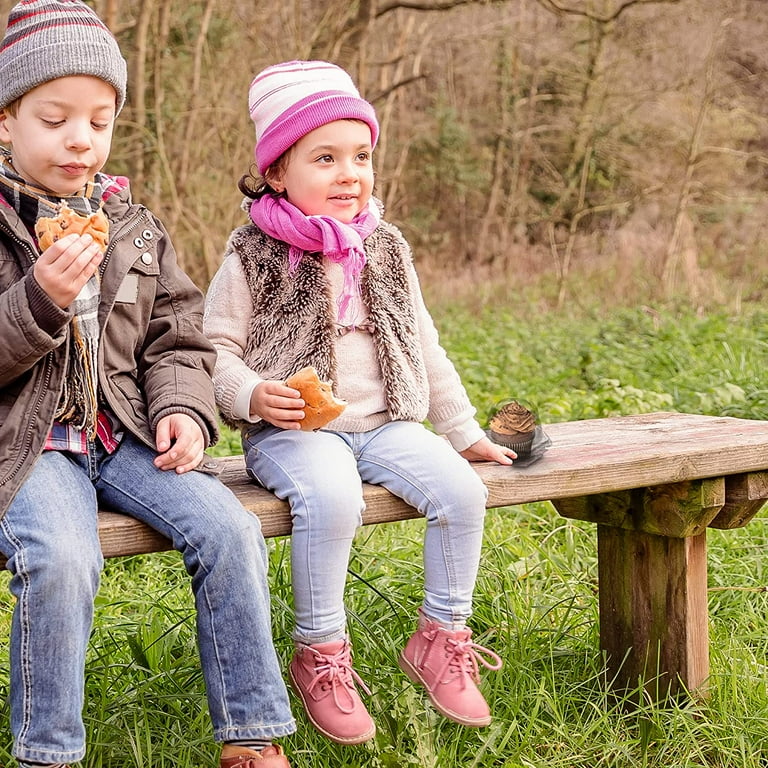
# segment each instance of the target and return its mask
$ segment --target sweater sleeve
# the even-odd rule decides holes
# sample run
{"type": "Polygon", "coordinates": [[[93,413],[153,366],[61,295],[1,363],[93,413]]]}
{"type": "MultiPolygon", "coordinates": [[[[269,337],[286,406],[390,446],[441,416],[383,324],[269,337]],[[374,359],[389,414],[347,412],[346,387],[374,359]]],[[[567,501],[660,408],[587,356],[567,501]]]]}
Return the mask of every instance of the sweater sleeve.
{"type": "Polygon", "coordinates": [[[431,316],[425,305],[415,270],[411,270],[412,287],[429,387],[429,407],[428,418],[437,433],[445,436],[457,451],[463,451],[486,435],[474,417],[476,412],[460,379],[459,375],[440,342],[438,333],[431,316]]]}
{"type": "Polygon", "coordinates": [[[217,404],[225,417],[236,420],[258,421],[249,414],[250,394],[261,379],[243,360],[248,338],[248,320],[252,313],[252,302],[243,268],[239,256],[235,253],[229,253],[213,278],[207,292],[203,323],[204,331],[216,349],[217,357],[213,378],[217,404]]]}

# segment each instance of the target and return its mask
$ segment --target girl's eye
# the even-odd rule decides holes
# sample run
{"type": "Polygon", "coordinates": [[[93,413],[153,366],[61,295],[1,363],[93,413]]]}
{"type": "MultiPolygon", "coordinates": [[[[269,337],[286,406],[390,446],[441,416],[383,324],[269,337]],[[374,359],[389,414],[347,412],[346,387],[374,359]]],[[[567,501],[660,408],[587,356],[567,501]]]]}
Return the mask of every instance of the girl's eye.
{"type": "Polygon", "coordinates": [[[317,162],[324,163],[332,163],[334,158],[330,155],[322,155],[317,158],[317,162]]]}
{"type": "Polygon", "coordinates": [[[370,153],[363,151],[364,152],[360,152],[357,156],[357,160],[360,162],[367,162],[370,158],[370,153]]]}

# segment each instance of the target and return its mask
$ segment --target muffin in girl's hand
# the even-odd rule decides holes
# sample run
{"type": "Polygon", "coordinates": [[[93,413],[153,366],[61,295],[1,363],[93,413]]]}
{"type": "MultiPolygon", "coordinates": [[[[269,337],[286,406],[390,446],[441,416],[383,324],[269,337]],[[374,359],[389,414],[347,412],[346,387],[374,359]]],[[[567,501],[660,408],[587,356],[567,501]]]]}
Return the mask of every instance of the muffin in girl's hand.
{"type": "Polygon", "coordinates": [[[496,443],[512,449],[517,453],[519,458],[525,458],[529,455],[533,441],[536,428],[536,417],[531,411],[513,399],[499,407],[489,423],[489,438],[496,443]]]}
{"type": "Polygon", "coordinates": [[[346,401],[336,398],[333,393],[331,382],[321,381],[314,366],[308,366],[295,373],[284,382],[287,386],[299,391],[305,403],[304,411],[306,416],[301,421],[301,429],[305,431],[313,431],[323,427],[342,413],[347,405],[346,401]]]}

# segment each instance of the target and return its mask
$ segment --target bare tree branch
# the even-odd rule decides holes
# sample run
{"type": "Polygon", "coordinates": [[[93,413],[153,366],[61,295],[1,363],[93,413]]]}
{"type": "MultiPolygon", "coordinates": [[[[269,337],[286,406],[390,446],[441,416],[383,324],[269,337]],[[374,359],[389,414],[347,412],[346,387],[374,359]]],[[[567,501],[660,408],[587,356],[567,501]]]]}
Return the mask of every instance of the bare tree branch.
{"type": "Polygon", "coordinates": [[[384,100],[393,92],[414,82],[425,79],[426,75],[421,73],[417,73],[398,80],[392,83],[382,91],[369,98],[373,102],[378,102],[384,100]]]}
{"type": "Polygon", "coordinates": [[[376,14],[377,19],[392,11],[399,9],[404,9],[418,11],[442,11],[469,4],[486,4],[479,0],[425,0],[421,2],[418,0],[393,0],[392,2],[384,3],[377,7],[376,14]]]}
{"type": "Polygon", "coordinates": [[[563,5],[555,0],[536,0],[545,8],[556,13],[561,14],[577,15],[601,23],[607,24],[617,19],[630,7],[636,5],[665,3],[674,4],[681,2],[681,0],[625,0],[611,13],[604,15],[596,14],[587,10],[563,5]]]}

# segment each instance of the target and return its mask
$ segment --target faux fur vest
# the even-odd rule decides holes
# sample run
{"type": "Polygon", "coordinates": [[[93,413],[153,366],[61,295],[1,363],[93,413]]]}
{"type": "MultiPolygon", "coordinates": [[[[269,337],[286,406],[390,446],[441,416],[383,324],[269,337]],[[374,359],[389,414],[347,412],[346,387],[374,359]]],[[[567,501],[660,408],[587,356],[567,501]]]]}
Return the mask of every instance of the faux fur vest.
{"type": "MultiPolygon", "coordinates": [[[[229,248],[239,254],[253,302],[253,313],[249,322],[247,346],[243,356],[244,362],[264,379],[284,379],[301,367],[313,365],[322,379],[338,381],[334,351],[337,307],[325,273],[321,254],[305,254],[294,274],[288,274],[288,246],[249,224],[234,231],[229,248]]],[[[429,391],[413,293],[411,251],[397,227],[383,221],[365,241],[366,263],[361,276],[361,292],[373,323],[373,339],[382,375],[386,401],[390,419],[422,422],[426,418],[429,406],[429,391]]]]}

